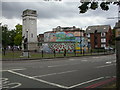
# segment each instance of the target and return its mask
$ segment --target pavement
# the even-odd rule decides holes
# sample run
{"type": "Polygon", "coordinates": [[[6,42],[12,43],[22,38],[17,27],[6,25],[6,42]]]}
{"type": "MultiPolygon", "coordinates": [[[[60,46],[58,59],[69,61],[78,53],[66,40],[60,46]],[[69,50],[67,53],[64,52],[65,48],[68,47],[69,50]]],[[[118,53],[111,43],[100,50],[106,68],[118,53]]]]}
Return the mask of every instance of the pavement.
{"type": "Polygon", "coordinates": [[[2,63],[3,67],[1,71],[0,72],[2,72],[2,77],[3,87],[1,88],[62,88],[66,89],[79,88],[101,88],[110,83],[116,81],[116,55],[114,54],[110,55],[94,56],[73,57],[69,58],[62,58],[46,59],[34,60],[16,61],[3,61],[2,63]]]}

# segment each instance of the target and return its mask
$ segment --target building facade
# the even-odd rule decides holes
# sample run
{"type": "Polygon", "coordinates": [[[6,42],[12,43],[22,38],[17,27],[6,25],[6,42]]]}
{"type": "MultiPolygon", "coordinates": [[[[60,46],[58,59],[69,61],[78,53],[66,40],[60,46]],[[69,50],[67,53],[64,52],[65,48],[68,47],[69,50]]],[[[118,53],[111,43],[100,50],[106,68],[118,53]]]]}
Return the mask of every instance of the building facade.
{"type": "Polygon", "coordinates": [[[88,26],[88,28],[86,30],[86,36],[88,39],[88,44],[92,49],[99,48],[105,48],[109,46],[112,39],[111,40],[112,36],[112,31],[110,25],[98,25],[94,26],[88,26]]]}
{"type": "Polygon", "coordinates": [[[67,51],[68,52],[72,52],[76,51],[78,53],[82,51],[84,48],[84,51],[87,51],[87,44],[88,46],[87,40],[84,36],[84,30],[79,30],[81,29],[74,27],[76,26],[70,27],[62,27],[58,26],[57,28],[53,28],[53,31],[45,32],[44,35],[44,40],[43,49],[47,51],[52,52],[54,50],[57,52],[64,52],[65,48],[67,51]]]}

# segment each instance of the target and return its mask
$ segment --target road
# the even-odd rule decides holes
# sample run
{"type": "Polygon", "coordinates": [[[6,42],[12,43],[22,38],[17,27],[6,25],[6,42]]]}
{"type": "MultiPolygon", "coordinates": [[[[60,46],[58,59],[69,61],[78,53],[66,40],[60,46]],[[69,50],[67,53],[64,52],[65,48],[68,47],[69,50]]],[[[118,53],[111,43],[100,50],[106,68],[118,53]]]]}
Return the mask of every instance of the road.
{"type": "Polygon", "coordinates": [[[16,61],[3,61],[3,68],[0,72],[2,72],[3,76],[2,80],[3,82],[3,88],[63,88],[67,89],[76,88],[100,88],[106,84],[113,82],[116,78],[116,58],[114,53],[113,55],[99,56],[88,56],[78,57],[64,58],[46,59],[34,60],[16,61]]]}

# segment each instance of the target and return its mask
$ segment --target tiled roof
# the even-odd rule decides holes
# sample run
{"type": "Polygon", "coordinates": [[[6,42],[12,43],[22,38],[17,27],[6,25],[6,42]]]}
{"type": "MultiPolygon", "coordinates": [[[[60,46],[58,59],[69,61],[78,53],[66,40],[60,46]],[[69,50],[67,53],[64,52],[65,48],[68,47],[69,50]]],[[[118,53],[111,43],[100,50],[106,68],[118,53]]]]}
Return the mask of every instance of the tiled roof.
{"type": "Polygon", "coordinates": [[[107,31],[111,28],[110,25],[98,25],[94,26],[88,26],[87,30],[86,28],[86,33],[94,33],[97,29],[97,32],[102,32],[100,33],[109,32],[107,31]]]}

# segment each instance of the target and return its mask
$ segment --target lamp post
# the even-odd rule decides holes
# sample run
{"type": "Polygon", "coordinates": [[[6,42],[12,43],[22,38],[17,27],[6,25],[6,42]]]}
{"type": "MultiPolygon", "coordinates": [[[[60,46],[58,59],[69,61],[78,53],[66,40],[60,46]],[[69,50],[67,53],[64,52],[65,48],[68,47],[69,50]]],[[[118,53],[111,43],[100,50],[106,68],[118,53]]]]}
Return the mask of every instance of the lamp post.
{"type": "Polygon", "coordinates": [[[27,55],[29,59],[29,53],[28,42],[28,29],[26,32],[27,44],[27,51],[28,55],[27,55]]]}

